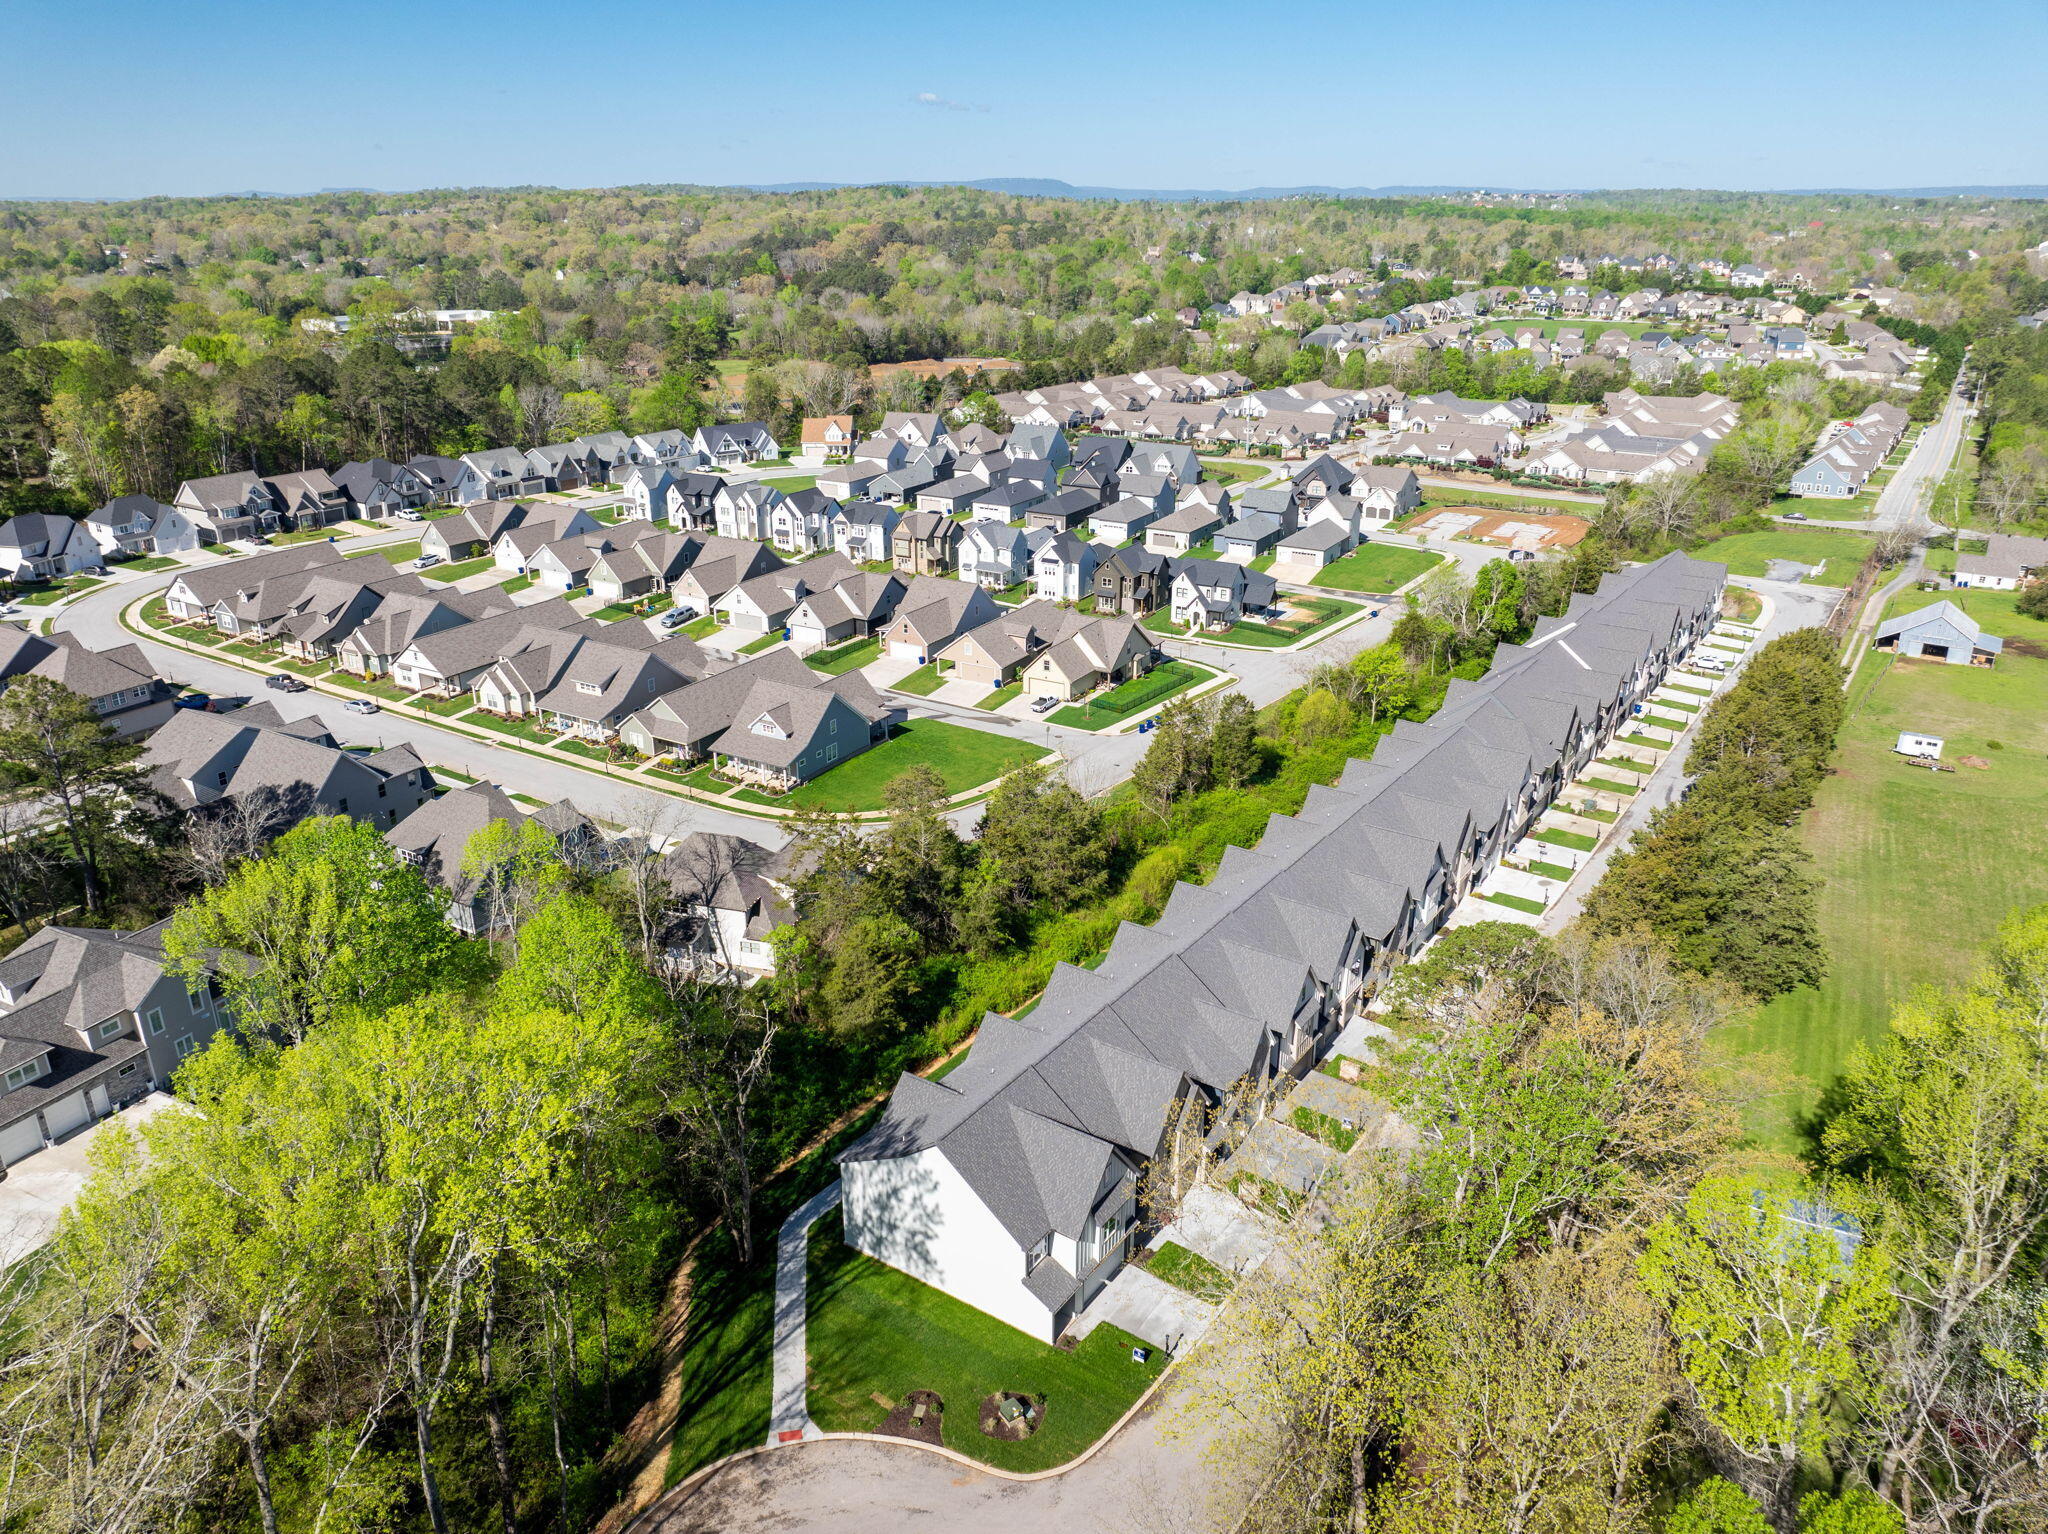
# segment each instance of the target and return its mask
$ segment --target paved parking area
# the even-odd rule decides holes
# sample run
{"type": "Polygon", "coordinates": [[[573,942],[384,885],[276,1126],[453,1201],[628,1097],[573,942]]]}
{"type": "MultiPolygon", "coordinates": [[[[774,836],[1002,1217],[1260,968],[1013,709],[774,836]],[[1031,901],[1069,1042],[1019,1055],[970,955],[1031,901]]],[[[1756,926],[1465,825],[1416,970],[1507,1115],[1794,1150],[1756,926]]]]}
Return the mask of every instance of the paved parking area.
{"type": "Polygon", "coordinates": [[[1276,1185],[1300,1194],[1312,1190],[1327,1170],[1340,1159],[1339,1153],[1309,1136],[1270,1117],[1258,1123],[1229,1162],[1229,1170],[1252,1173],[1276,1185]]]}

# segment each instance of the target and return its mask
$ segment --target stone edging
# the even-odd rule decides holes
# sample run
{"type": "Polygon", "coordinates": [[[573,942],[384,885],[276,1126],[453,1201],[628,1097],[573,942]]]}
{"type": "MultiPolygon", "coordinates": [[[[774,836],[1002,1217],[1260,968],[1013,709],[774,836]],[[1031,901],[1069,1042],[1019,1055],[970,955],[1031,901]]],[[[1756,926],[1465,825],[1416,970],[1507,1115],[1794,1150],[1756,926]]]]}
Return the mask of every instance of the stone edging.
{"type": "MultiPolygon", "coordinates": [[[[613,767],[577,753],[539,748],[514,736],[464,725],[457,719],[408,705],[377,698],[375,694],[325,684],[320,677],[299,677],[309,688],[346,701],[366,697],[405,718],[417,720],[471,742],[510,750],[577,769],[608,780],[739,815],[775,823],[795,818],[804,811],[752,805],[698,792],[684,784],[658,780],[648,774],[613,767]]],[[[298,675],[284,668],[261,670],[246,658],[225,653],[216,648],[130,620],[136,609],[161,592],[150,592],[122,606],[116,617],[123,628],[138,638],[231,666],[255,676],[298,675]]],[[[1006,773],[948,798],[948,808],[966,807],[988,796],[1010,774],[1006,773]]],[[[879,823],[888,818],[888,810],[834,812],[838,818],[879,823]]],[[[1061,759],[1060,753],[1052,750],[1034,761],[1033,766],[1061,759]]]]}

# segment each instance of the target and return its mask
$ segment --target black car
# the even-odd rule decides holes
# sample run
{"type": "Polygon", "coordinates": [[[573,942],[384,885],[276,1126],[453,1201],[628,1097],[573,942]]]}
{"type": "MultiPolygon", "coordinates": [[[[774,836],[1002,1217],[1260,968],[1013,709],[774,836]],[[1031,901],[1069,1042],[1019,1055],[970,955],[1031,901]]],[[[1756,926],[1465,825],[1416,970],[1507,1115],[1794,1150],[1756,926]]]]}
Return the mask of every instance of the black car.
{"type": "Polygon", "coordinates": [[[290,693],[303,692],[309,690],[305,682],[293,676],[280,674],[269,676],[266,684],[269,688],[290,693]]]}

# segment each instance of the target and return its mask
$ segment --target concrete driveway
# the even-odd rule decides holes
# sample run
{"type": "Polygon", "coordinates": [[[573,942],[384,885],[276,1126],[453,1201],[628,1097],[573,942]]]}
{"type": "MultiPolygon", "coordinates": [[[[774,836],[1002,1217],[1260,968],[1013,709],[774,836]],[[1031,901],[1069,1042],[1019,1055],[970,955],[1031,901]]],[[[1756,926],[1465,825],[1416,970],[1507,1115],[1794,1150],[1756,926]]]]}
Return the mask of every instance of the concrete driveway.
{"type": "Polygon", "coordinates": [[[119,1122],[134,1130],[153,1116],[176,1105],[176,1099],[165,1093],[153,1092],[122,1111],[9,1168],[5,1180],[0,1182],[0,1268],[8,1267],[47,1243],[54,1234],[61,1214],[76,1199],[88,1176],[90,1150],[107,1125],[119,1122]]]}

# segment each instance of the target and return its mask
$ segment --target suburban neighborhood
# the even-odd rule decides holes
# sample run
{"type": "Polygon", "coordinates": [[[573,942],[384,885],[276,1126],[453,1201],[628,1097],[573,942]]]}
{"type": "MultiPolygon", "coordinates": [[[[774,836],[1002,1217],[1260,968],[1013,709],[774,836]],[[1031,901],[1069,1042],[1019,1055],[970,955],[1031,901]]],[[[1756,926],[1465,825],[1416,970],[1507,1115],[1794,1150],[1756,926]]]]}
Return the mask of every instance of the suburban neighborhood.
{"type": "MultiPolygon", "coordinates": [[[[719,60],[680,90],[588,86],[536,127],[534,90],[450,72],[435,43],[475,23],[431,4],[376,37],[283,11],[241,30],[137,11],[112,28],[32,4],[0,197],[0,1525],[13,1534],[900,1534],[907,1529],[1258,1534],[2023,1534],[2048,1527],[2048,324],[2035,17],[1827,16],[1829,88],[1800,90],[1753,29],[1702,73],[1699,17],[1647,12],[1571,29],[1576,78],[1605,86],[1596,132],[1538,132],[1529,69],[1442,104],[1444,16],[1101,12],[1086,31],[1118,83],[1208,105],[1106,157],[1076,94],[1075,29],[1014,24],[976,53],[926,15],[607,14],[603,33],[719,60]],[[302,60],[361,85],[325,112],[248,115],[151,84],[205,46],[209,80],[302,60]],[[1851,97],[1884,104],[1882,132],[1822,133],[1851,97]]],[[[1506,61],[1558,54],[1556,21],[1489,6],[1455,22],[1506,61]]]]}

